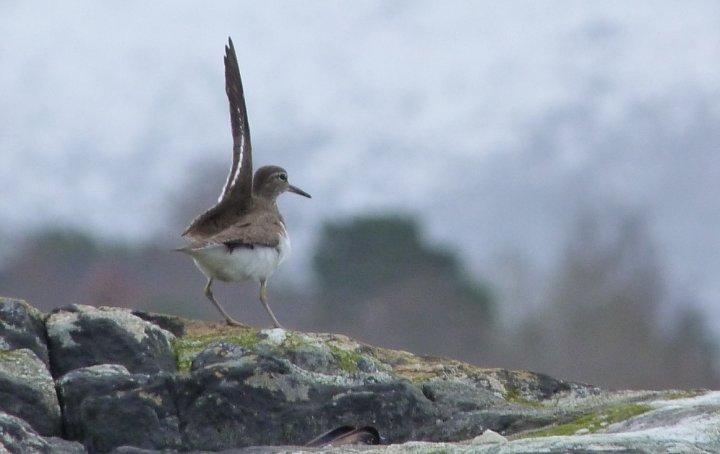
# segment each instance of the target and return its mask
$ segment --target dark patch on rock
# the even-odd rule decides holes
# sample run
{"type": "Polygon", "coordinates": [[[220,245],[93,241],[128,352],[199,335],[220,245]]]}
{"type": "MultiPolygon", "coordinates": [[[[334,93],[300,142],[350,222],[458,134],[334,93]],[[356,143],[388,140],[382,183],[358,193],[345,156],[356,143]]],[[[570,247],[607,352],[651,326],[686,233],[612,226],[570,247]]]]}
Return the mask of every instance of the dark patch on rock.
{"type": "Polygon", "coordinates": [[[441,412],[450,415],[459,411],[466,412],[480,409],[495,405],[500,405],[505,403],[503,399],[498,397],[485,389],[461,382],[449,380],[432,380],[422,384],[422,392],[428,399],[435,403],[441,412]]]}
{"type": "MultiPolygon", "coordinates": [[[[509,393],[522,399],[533,401],[539,401],[551,399],[572,389],[571,384],[561,380],[556,379],[547,375],[533,372],[525,372],[519,375],[516,371],[502,370],[497,373],[503,380],[509,393]]],[[[593,388],[587,385],[583,386],[587,388],[593,388]]]]}
{"type": "Polygon", "coordinates": [[[543,408],[525,408],[514,405],[509,405],[496,408],[481,410],[467,414],[467,418],[471,419],[478,422],[485,428],[504,435],[511,435],[520,432],[545,426],[556,423],[562,423],[568,416],[549,411],[543,408]]]}
{"type": "Polygon", "coordinates": [[[338,368],[335,359],[330,351],[324,351],[317,348],[306,346],[300,346],[290,350],[286,354],[289,361],[301,368],[309,371],[321,373],[338,373],[338,368]]]}
{"type": "Polygon", "coordinates": [[[185,325],[183,319],[178,317],[135,310],[132,310],[131,313],[136,316],[161,328],[172,333],[174,336],[180,337],[185,334],[185,325]]]}

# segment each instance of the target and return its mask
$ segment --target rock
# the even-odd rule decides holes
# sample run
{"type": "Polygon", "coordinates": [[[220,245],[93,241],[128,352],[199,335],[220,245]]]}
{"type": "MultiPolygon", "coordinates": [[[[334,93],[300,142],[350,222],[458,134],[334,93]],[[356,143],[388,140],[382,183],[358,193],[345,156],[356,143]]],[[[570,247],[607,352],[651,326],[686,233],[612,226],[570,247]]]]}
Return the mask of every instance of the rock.
{"type": "Polygon", "coordinates": [[[87,428],[90,421],[88,415],[88,407],[92,406],[93,400],[110,396],[119,397],[122,393],[139,388],[148,382],[149,376],[144,374],[132,374],[122,365],[98,365],[74,370],[62,376],[57,382],[57,388],[62,407],[64,423],[64,432],[67,439],[82,441],[86,444],[90,445],[95,434],[87,428]]]}
{"type": "Polygon", "coordinates": [[[0,350],[12,350],[26,348],[30,350],[49,367],[48,349],[45,340],[45,333],[44,316],[38,310],[21,300],[0,297],[0,340],[0,350]]]}
{"type": "Polygon", "coordinates": [[[61,419],[60,410],[53,380],[45,363],[38,358],[34,352],[25,348],[14,350],[6,350],[0,353],[0,410],[23,419],[36,431],[41,434],[51,436],[61,434],[61,419]]]}
{"type": "Polygon", "coordinates": [[[176,450],[182,448],[178,414],[174,397],[174,385],[172,376],[166,373],[151,375],[145,384],[127,391],[113,392],[83,400],[81,407],[81,426],[84,437],[81,441],[92,452],[107,452],[118,446],[130,446],[160,450],[176,450]]]}
{"type": "Polygon", "coordinates": [[[504,399],[485,389],[476,387],[469,384],[450,380],[430,380],[422,384],[422,392],[429,400],[435,403],[439,411],[448,416],[459,411],[464,412],[477,410],[505,403],[504,399]]]}
{"type": "MultiPolygon", "coordinates": [[[[608,428],[595,431],[588,429],[588,435],[557,435],[572,427],[555,426],[544,432],[511,437],[504,437],[492,431],[487,431],[482,435],[469,440],[457,442],[423,442],[415,441],[380,447],[364,447],[355,451],[364,454],[386,454],[391,453],[434,454],[440,452],[483,454],[524,454],[540,452],[548,454],[579,453],[628,453],[645,454],[668,453],[685,453],[710,454],[720,452],[720,392],[713,392],[686,398],[667,400],[659,399],[646,402],[649,408],[646,412],[629,418],[608,428]]],[[[348,453],[348,447],[323,450],[327,453],[348,453]]],[[[232,451],[237,454],[260,452],[250,448],[232,451]]],[[[278,448],[270,447],[266,452],[288,452],[278,448]]],[[[295,448],[293,452],[314,452],[309,449],[295,448]]],[[[593,418],[584,418],[584,422],[590,422],[593,418]]]]}
{"type": "Polygon", "coordinates": [[[24,453],[59,454],[78,454],[87,452],[81,443],[67,441],[56,437],[44,437],[40,435],[26,422],[20,418],[8,414],[0,411],[0,448],[4,448],[1,452],[24,453]]]}
{"type": "Polygon", "coordinates": [[[433,423],[435,414],[432,406],[417,388],[405,380],[388,380],[384,383],[360,380],[351,384],[335,384],[331,377],[319,378],[285,360],[263,355],[249,355],[240,359],[216,364],[194,371],[178,385],[178,409],[182,419],[184,447],[191,449],[221,450],[233,447],[263,444],[305,444],[317,435],[341,424],[358,425],[374,425],[389,441],[403,441],[413,438],[417,428],[433,423]]]}
{"type": "Polygon", "coordinates": [[[163,371],[174,372],[177,368],[171,347],[171,343],[175,336],[170,332],[133,314],[130,310],[115,308],[97,308],[89,306],[72,305],[55,311],[48,317],[46,324],[50,349],[52,350],[51,361],[54,376],[59,377],[72,370],[84,367],[102,364],[119,364],[125,366],[130,372],[153,373],[163,371]]]}
{"type": "Polygon", "coordinates": [[[720,452],[720,392],[692,391],[611,391],[530,372],[489,369],[447,359],[421,357],[409,353],[370,346],[340,335],[300,333],[279,329],[255,330],[120,309],[71,306],[44,316],[22,301],[3,299],[0,304],[0,397],[0,443],[10,452],[105,452],[142,453],[169,451],[316,452],[302,446],[319,435],[343,426],[364,427],[379,433],[382,447],[323,448],[323,452],[440,452],[517,453],[524,452],[720,452]],[[44,329],[36,324],[46,322],[48,345],[44,346],[44,329]],[[49,436],[61,434],[71,442],[49,436]]]}

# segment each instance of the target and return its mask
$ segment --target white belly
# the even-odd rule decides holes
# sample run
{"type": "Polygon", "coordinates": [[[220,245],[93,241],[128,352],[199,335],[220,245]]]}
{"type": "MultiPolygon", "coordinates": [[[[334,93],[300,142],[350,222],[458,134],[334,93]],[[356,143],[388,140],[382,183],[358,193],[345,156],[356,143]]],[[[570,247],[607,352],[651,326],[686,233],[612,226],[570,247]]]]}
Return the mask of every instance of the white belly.
{"type": "Polygon", "coordinates": [[[259,246],[252,248],[236,247],[231,251],[224,245],[215,245],[187,251],[192,257],[197,267],[209,278],[215,278],[225,282],[259,281],[268,279],[271,275],[290,254],[291,250],[290,242],[288,236],[282,236],[278,248],[259,246]]]}

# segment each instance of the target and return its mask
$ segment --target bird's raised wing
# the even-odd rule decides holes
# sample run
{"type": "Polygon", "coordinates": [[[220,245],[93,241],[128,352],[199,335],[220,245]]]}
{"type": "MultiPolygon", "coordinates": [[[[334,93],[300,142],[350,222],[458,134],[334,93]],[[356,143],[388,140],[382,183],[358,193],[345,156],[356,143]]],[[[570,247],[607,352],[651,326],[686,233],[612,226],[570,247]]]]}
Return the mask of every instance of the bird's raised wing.
{"type": "Polygon", "coordinates": [[[231,168],[225,185],[216,205],[212,207],[192,221],[184,232],[182,236],[206,236],[215,234],[231,225],[250,205],[252,200],[252,181],[253,177],[251,143],[244,93],[234,46],[232,41],[229,37],[224,59],[226,91],[229,103],[233,141],[233,156],[231,168]]]}
{"type": "Polygon", "coordinates": [[[225,186],[219,198],[219,203],[231,198],[234,202],[246,203],[251,198],[252,188],[252,155],[250,133],[247,112],[241,78],[233,41],[229,37],[224,59],[226,92],[228,97],[233,141],[233,157],[231,169],[225,186]]]}

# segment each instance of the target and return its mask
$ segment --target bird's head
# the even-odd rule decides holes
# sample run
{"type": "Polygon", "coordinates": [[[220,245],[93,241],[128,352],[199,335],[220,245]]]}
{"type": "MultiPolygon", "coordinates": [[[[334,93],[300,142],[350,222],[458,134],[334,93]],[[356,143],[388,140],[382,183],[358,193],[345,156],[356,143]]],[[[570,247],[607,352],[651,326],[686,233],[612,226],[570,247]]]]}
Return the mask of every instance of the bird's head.
{"type": "Polygon", "coordinates": [[[276,166],[265,166],[258,169],[255,173],[253,180],[253,193],[257,196],[271,200],[275,200],[279,195],[285,192],[291,192],[308,198],[312,198],[308,193],[292,185],[288,181],[288,174],[283,168],[276,166]]]}

